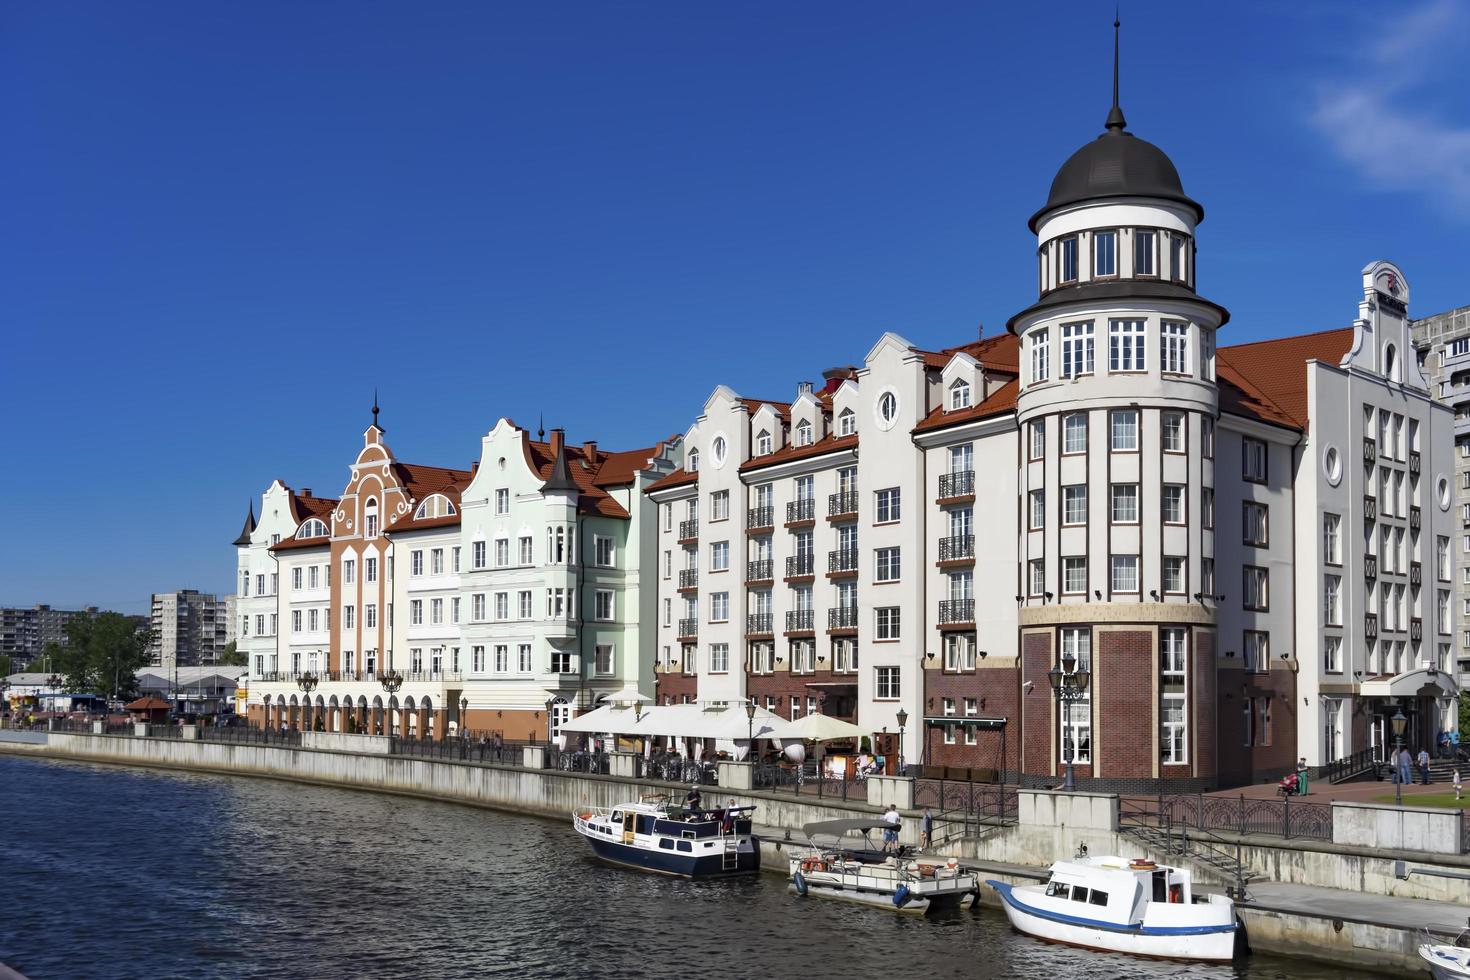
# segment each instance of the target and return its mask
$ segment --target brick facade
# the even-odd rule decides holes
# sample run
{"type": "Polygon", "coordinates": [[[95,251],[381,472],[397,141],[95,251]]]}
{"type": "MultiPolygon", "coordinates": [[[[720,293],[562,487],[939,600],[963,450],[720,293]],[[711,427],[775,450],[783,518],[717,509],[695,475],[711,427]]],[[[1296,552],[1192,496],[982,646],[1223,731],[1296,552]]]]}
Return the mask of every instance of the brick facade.
{"type": "Polygon", "coordinates": [[[992,769],[1015,773],[1020,765],[1021,717],[1019,708],[1018,675],[1014,663],[1004,663],[988,667],[982,660],[972,672],[948,672],[932,669],[924,671],[925,687],[925,718],[942,717],[945,697],[954,699],[957,723],[965,719],[965,698],[977,701],[978,717],[989,719],[1006,719],[1006,727],[1001,729],[955,726],[955,744],[944,744],[944,724],[929,725],[924,732],[923,758],[926,765],[992,769]],[[966,732],[975,731],[975,745],[966,744],[966,732]]]}
{"type": "Polygon", "coordinates": [[[1054,701],[1047,675],[1052,665],[1052,649],[1053,635],[1045,632],[1023,633],[1021,641],[1022,681],[1021,711],[1023,739],[1019,747],[1021,769],[1024,774],[1051,775],[1056,771],[1053,765],[1055,742],[1053,738],[1054,701]],[[1032,686],[1025,688],[1027,681],[1032,686]]]}
{"type": "MultiPolygon", "coordinates": [[[[1095,633],[1093,661],[1093,688],[1094,764],[1089,775],[1112,778],[1149,778],[1154,776],[1154,761],[1158,756],[1154,675],[1156,676],[1153,632],[1146,629],[1123,630],[1100,630],[1095,633]]],[[[1078,776],[1084,775],[1082,767],[1078,767],[1078,776]]]]}
{"type": "Polygon", "coordinates": [[[1298,703],[1295,676],[1288,668],[1273,669],[1263,673],[1248,673],[1238,666],[1231,665],[1218,669],[1219,695],[1219,725],[1218,778],[1220,785],[1241,785],[1279,777],[1294,767],[1298,757],[1296,732],[1298,703]],[[1248,700],[1253,705],[1252,744],[1247,745],[1247,726],[1244,709],[1248,700]],[[1262,725],[1261,702],[1269,697],[1269,723],[1262,725]]]}
{"type": "Polygon", "coordinates": [[[1191,717],[1189,746],[1188,750],[1194,777],[1213,781],[1218,775],[1218,757],[1219,691],[1215,666],[1216,633],[1212,629],[1197,629],[1193,631],[1193,655],[1190,667],[1190,705],[1191,717]]]}

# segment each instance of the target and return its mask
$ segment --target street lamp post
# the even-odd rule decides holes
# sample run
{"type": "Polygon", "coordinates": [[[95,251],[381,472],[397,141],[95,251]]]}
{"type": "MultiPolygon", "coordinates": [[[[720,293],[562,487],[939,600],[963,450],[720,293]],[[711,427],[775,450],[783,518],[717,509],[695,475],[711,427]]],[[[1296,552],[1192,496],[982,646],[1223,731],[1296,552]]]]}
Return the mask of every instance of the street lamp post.
{"type": "Polygon", "coordinates": [[[745,707],[745,711],[747,715],[748,727],[747,750],[747,760],[753,764],[755,759],[753,740],[753,721],[756,711],[756,706],[753,699],[749,699],[745,707]]]}
{"type": "Polygon", "coordinates": [[[54,713],[56,709],[56,700],[57,690],[62,683],[63,678],[53,672],[47,679],[47,684],[50,702],[49,708],[54,713]]]}
{"type": "Polygon", "coordinates": [[[383,690],[390,695],[390,704],[384,706],[387,716],[387,734],[393,735],[393,709],[391,705],[391,698],[401,687],[404,681],[403,675],[391,667],[387,672],[380,674],[380,684],[383,690]]]}
{"type": "Polygon", "coordinates": [[[468,733],[466,723],[467,712],[469,703],[467,696],[461,696],[460,703],[459,732],[462,739],[467,738],[468,733]]]}
{"type": "Polygon", "coordinates": [[[898,752],[898,768],[897,775],[901,776],[905,775],[904,743],[904,736],[908,714],[905,709],[900,708],[896,714],[896,720],[900,729],[900,740],[898,752]]]}
{"type": "Polygon", "coordinates": [[[1076,789],[1074,769],[1075,749],[1070,705],[1085,698],[1091,674],[1084,665],[1079,665],[1075,656],[1066,653],[1062,659],[1060,667],[1055,667],[1048,672],[1048,680],[1056,693],[1059,713],[1065,712],[1064,740],[1066,749],[1064,791],[1073,793],[1076,789]]]}
{"type": "Polygon", "coordinates": [[[319,676],[311,672],[300,674],[297,680],[298,688],[304,693],[303,706],[303,715],[302,720],[304,727],[311,729],[315,725],[305,725],[308,714],[315,720],[315,713],[311,710],[310,695],[319,684],[319,676]]]}
{"type": "Polygon", "coordinates": [[[1399,756],[1403,749],[1403,737],[1407,722],[1400,706],[1391,720],[1392,729],[1395,737],[1395,749],[1393,761],[1393,769],[1395,776],[1395,799],[1396,805],[1402,805],[1402,782],[1399,756]]]}

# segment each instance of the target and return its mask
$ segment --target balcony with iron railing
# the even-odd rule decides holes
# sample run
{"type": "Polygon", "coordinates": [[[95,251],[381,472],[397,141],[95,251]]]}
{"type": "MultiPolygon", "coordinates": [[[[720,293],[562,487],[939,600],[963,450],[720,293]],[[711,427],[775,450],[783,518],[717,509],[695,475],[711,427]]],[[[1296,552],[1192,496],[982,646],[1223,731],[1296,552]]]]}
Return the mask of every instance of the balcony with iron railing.
{"type": "Polygon", "coordinates": [[[940,475],[938,497],[940,501],[958,498],[973,497],[975,492],[974,470],[965,470],[940,475]]]}
{"type": "Polygon", "coordinates": [[[1411,476],[1419,477],[1421,470],[1421,454],[1417,451],[1411,451],[1408,455],[1408,469],[1411,476]]]}
{"type": "Polygon", "coordinates": [[[774,525],[774,506],[767,505],[750,508],[747,514],[747,520],[746,524],[747,530],[771,529],[774,525]]]}
{"type": "Polygon", "coordinates": [[[1410,617],[1409,632],[1411,641],[1417,642],[1422,640],[1423,632],[1423,620],[1419,617],[1410,617]]]}
{"type": "Polygon", "coordinates": [[[694,637],[698,635],[698,622],[697,618],[681,618],[678,622],[678,636],[682,638],[687,637],[694,637]]]}
{"type": "Polygon", "coordinates": [[[786,611],[786,632],[801,632],[814,630],[814,612],[811,608],[786,611]]]}
{"type": "Polygon", "coordinates": [[[1364,558],[1364,574],[1366,579],[1371,580],[1377,579],[1378,565],[1377,556],[1373,555],[1366,555],[1364,558]]]}
{"type": "Polygon", "coordinates": [[[687,590],[696,589],[698,582],[698,570],[693,568],[688,568],[679,570],[678,585],[679,590],[687,590]]]}
{"type": "Polygon", "coordinates": [[[858,510],[858,494],[854,491],[844,491],[830,494],[828,498],[828,518],[856,517],[858,510]]]}
{"type": "Polygon", "coordinates": [[[853,548],[849,549],[840,549],[829,551],[828,560],[828,575],[851,573],[856,573],[858,569],[858,549],[853,548]]]}
{"type": "Polygon", "coordinates": [[[1376,440],[1370,437],[1365,437],[1363,441],[1363,458],[1364,462],[1370,465],[1375,464],[1377,457],[1376,440]]]}
{"type": "Polygon", "coordinates": [[[975,556],[974,551],[974,535],[952,535],[939,540],[939,562],[973,560],[975,556]]]}
{"type": "Polygon", "coordinates": [[[1369,522],[1376,521],[1377,517],[1377,503],[1374,497],[1365,495],[1364,499],[1363,508],[1364,519],[1369,522]]]}
{"type": "Polygon", "coordinates": [[[815,521],[815,498],[804,498],[788,502],[786,506],[786,524],[815,521]]]}
{"type": "Polygon", "coordinates": [[[753,613],[747,615],[746,633],[752,635],[769,634],[773,633],[773,615],[769,613],[753,613]]]}
{"type": "Polygon", "coordinates": [[[773,559],[758,559],[748,561],[746,578],[748,582],[759,582],[773,580],[773,559]]]}
{"type": "Polygon", "coordinates": [[[1422,584],[1422,563],[1418,561],[1412,561],[1410,564],[1409,577],[1411,585],[1418,587],[1422,584]]]}
{"type": "Polygon", "coordinates": [[[697,518],[682,521],[679,523],[678,532],[678,540],[682,542],[686,541],[697,540],[699,535],[699,523],[697,518]]]}
{"type": "Polygon", "coordinates": [[[854,605],[833,607],[828,609],[829,629],[852,629],[858,626],[858,607],[854,605]]]}
{"type": "Polygon", "coordinates": [[[798,554],[798,555],[786,557],[785,568],[785,574],[786,578],[814,576],[814,554],[798,554]]]}
{"type": "Polygon", "coordinates": [[[1365,615],[1365,637],[1369,639],[1376,638],[1378,634],[1378,615],[1373,613],[1369,613],[1365,615]]]}
{"type": "Polygon", "coordinates": [[[972,597],[968,599],[951,599],[941,600],[939,604],[939,625],[964,624],[970,624],[974,622],[974,601],[972,597]]]}
{"type": "Polygon", "coordinates": [[[1422,512],[1420,506],[1411,506],[1409,509],[1409,526],[1411,530],[1416,531],[1420,529],[1422,521],[1422,512]]]}

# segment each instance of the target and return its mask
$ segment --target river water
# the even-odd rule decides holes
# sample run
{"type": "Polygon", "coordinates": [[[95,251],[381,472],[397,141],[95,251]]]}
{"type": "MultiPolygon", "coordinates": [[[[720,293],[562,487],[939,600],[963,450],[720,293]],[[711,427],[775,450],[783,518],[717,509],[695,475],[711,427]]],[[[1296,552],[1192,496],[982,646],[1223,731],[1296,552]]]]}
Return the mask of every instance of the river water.
{"type": "Polygon", "coordinates": [[[447,804],[267,780],[89,765],[0,755],[0,799],[5,803],[0,862],[0,961],[34,978],[311,977],[334,978],[757,978],[1143,978],[1176,977],[1325,980],[1371,975],[1257,955],[1228,967],[1193,967],[1070,950],[1013,934],[999,910],[958,911],[921,918],[789,895],[780,876],[697,884],[597,864],[566,823],[447,804]]]}

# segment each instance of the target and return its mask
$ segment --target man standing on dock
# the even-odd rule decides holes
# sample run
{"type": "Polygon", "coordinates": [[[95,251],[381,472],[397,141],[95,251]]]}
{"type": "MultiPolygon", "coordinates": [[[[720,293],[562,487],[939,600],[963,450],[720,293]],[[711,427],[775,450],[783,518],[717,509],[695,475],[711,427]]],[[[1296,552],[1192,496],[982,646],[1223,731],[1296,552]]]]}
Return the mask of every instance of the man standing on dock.
{"type": "Polygon", "coordinates": [[[897,851],[898,847],[898,832],[900,816],[895,804],[889,804],[888,810],[882,814],[882,819],[888,826],[884,831],[884,852],[897,851]]]}
{"type": "Polygon", "coordinates": [[[932,808],[926,805],[921,818],[920,850],[926,850],[932,846],[933,822],[932,808]]]}

